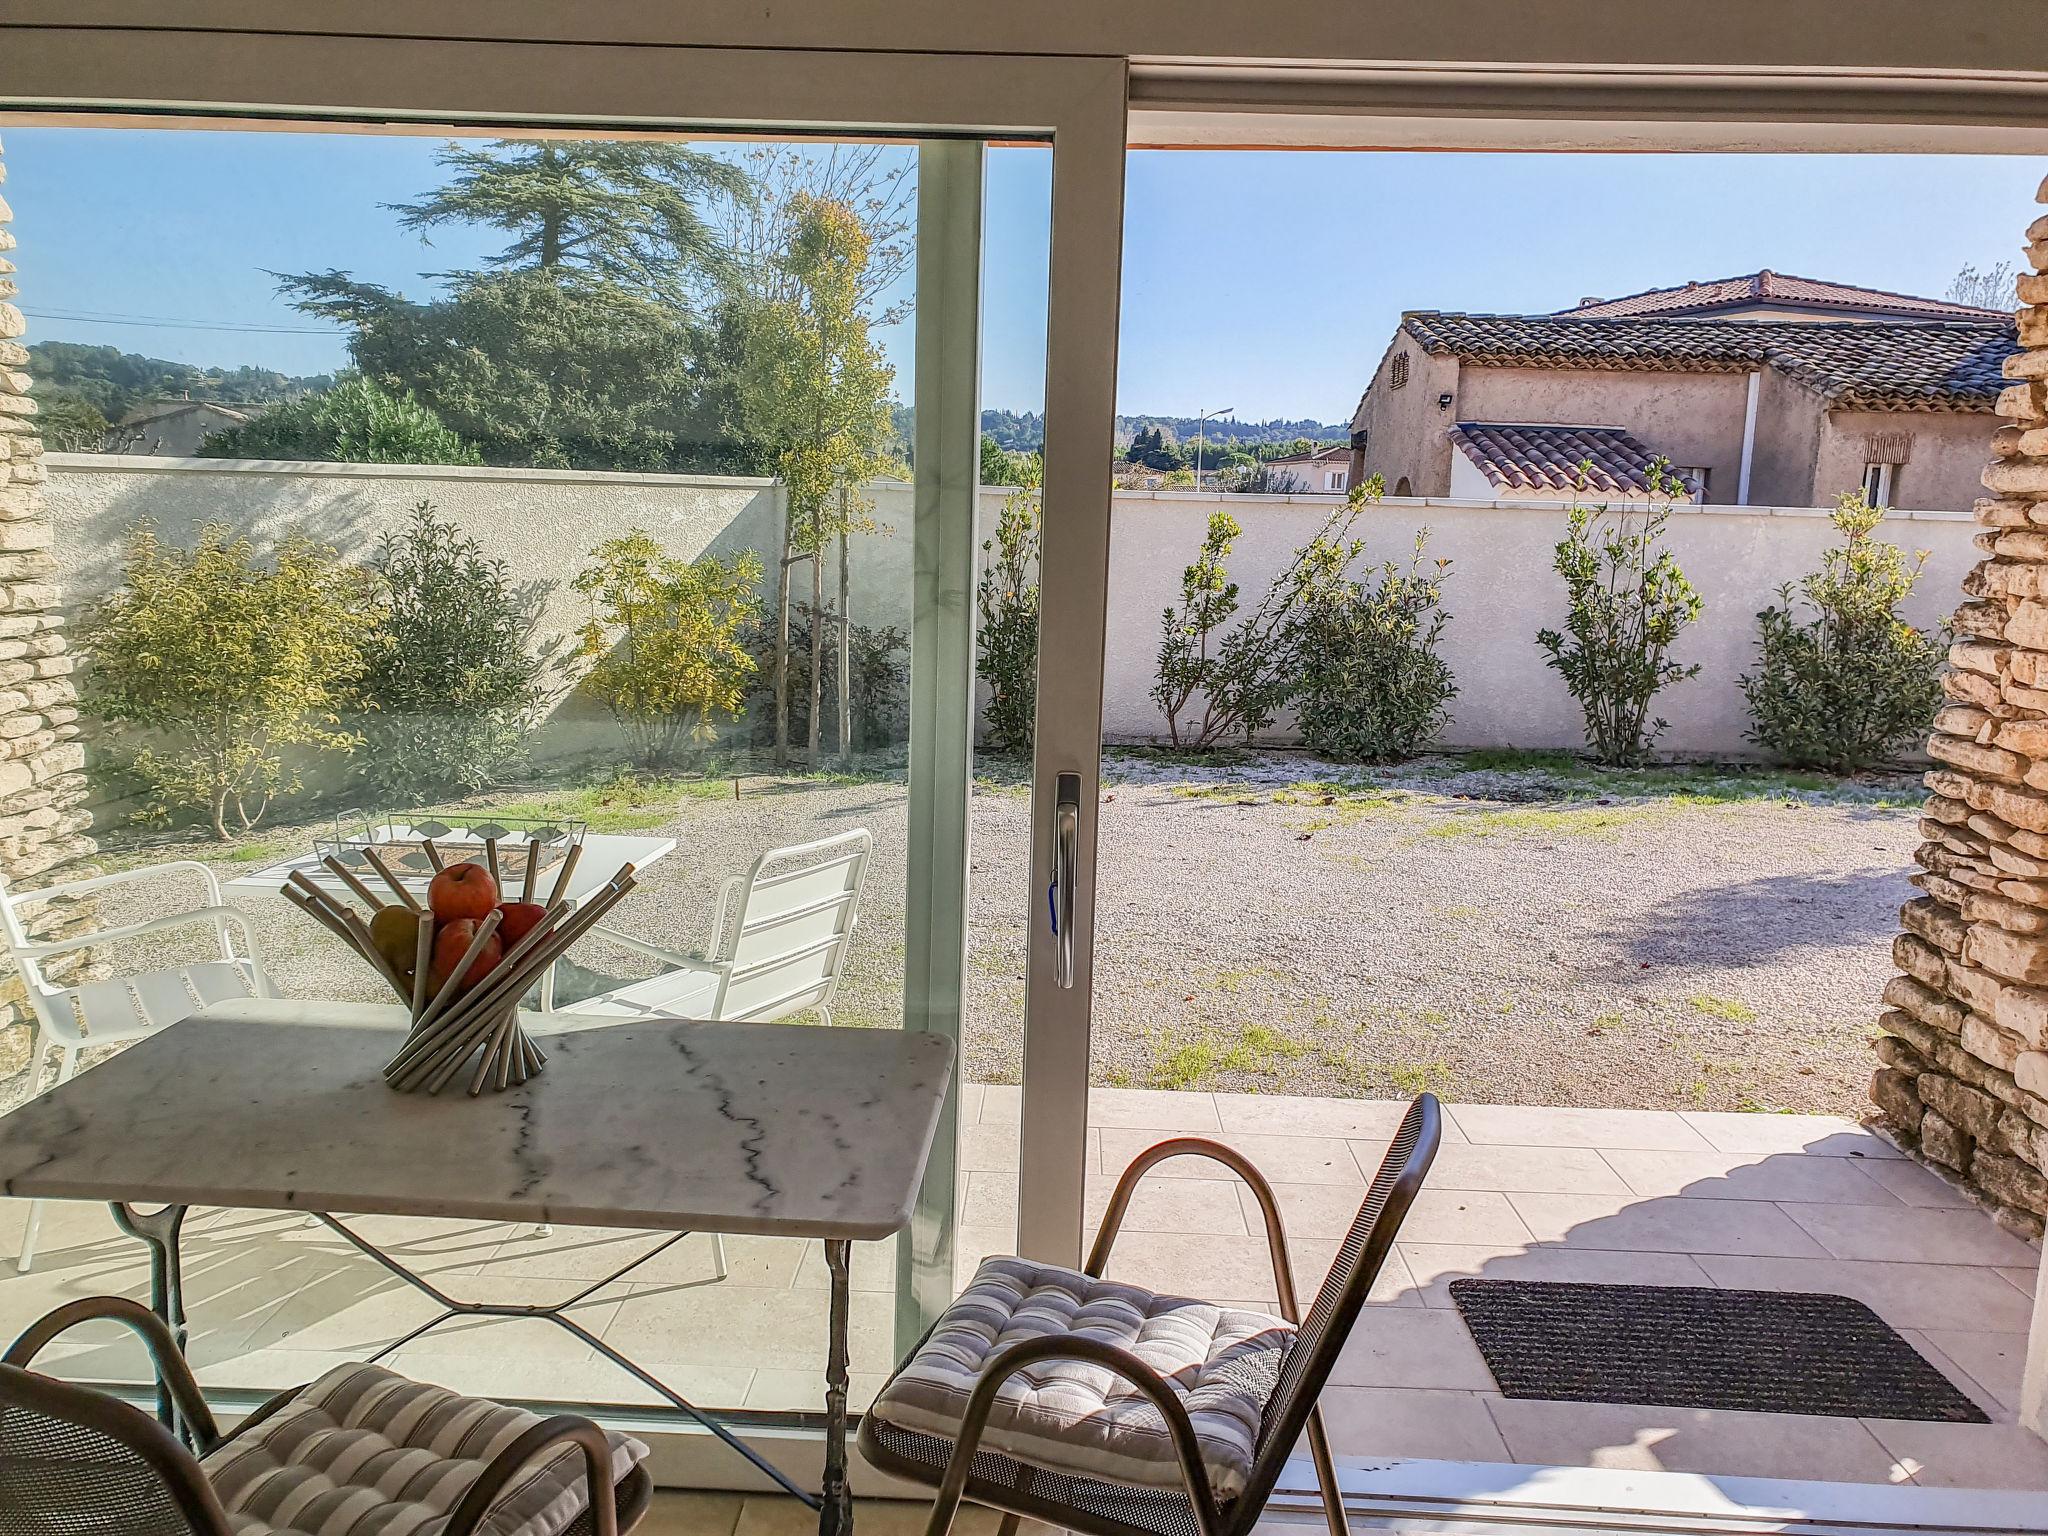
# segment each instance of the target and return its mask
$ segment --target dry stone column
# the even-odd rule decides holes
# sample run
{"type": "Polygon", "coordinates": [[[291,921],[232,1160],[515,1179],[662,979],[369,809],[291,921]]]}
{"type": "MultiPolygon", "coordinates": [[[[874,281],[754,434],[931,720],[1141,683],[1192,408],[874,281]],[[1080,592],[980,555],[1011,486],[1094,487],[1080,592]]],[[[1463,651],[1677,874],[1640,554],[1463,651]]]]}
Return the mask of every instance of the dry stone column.
{"type": "MultiPolygon", "coordinates": [[[[88,871],[73,866],[96,851],[87,830],[86,784],[73,670],[52,575],[52,525],[43,505],[41,488],[46,478],[24,345],[25,319],[16,304],[11,213],[0,184],[0,878],[16,891],[88,871]]],[[[29,1032],[21,980],[10,972],[0,979],[0,1081],[12,1076],[25,1059],[29,1032]]],[[[34,913],[30,926],[35,937],[50,938],[83,925],[86,915],[76,905],[51,903],[34,913]]]]}

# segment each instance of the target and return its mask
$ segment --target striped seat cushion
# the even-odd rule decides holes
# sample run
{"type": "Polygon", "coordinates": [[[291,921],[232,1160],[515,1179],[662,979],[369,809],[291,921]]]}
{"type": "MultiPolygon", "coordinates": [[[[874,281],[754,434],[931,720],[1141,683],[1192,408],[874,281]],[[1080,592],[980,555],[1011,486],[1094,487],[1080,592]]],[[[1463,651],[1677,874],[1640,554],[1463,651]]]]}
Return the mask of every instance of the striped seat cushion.
{"type": "MultiPolygon", "coordinates": [[[[1233,1498],[1246,1487],[1265,1405],[1272,1398],[1295,1328],[1278,1317],[1176,1297],[1017,1257],[986,1259],[967,1289],[943,1314],[925,1343],[888,1384],[870,1412],[904,1431],[957,1439],[968,1398],[988,1361],[1009,1345],[1046,1336],[1088,1337],[1125,1349],[1158,1372],[1188,1408],[1207,1474],[1218,1500],[1233,1498]]],[[[1185,1486],[1163,1417],[1124,1377],[1093,1363],[1058,1359],[1036,1362],[1001,1387],[982,1445],[1041,1468],[1130,1486],[1178,1490],[1185,1486]]]]}
{"type": "MultiPolygon", "coordinates": [[[[205,1457],[202,1465],[238,1536],[439,1536],[458,1503],[492,1458],[541,1418],[530,1412],[415,1382],[371,1364],[339,1366],[303,1390],[288,1406],[205,1457]]],[[[557,1536],[584,1510],[587,1500],[583,1454],[571,1445],[535,1458],[508,1486],[478,1530],[488,1536],[557,1536]]],[[[648,1451],[637,1441],[612,1434],[612,1480],[615,1485],[648,1451]]]]}

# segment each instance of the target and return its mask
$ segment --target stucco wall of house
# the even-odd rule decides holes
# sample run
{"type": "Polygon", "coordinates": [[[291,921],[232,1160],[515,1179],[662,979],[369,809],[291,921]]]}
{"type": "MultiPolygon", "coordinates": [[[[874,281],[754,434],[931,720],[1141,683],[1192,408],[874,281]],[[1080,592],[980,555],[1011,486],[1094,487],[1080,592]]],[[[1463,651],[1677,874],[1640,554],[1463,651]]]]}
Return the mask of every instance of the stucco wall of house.
{"type": "MultiPolygon", "coordinates": [[[[1414,500],[1382,503],[1361,523],[1369,560],[1405,558],[1418,528],[1430,529],[1428,553],[1454,562],[1445,603],[1452,616],[1442,647],[1461,689],[1442,742],[1449,747],[1572,748],[1583,741],[1580,711],[1535,641],[1537,629],[1562,625],[1566,605],[1550,561],[1567,521],[1564,507],[1532,503],[1480,505],[1414,500]]],[[[1705,601],[1704,615],[1681,638],[1675,659],[1701,664],[1701,674],[1661,695],[1656,708],[1671,724],[1659,747],[1670,754],[1734,758],[1754,755],[1739,678],[1754,665],[1755,616],[1781,585],[1814,569],[1836,536],[1822,509],[1729,509],[1675,508],[1669,524],[1671,548],[1705,601]]],[[[1311,538],[1336,503],[1334,498],[1225,498],[1158,492],[1119,495],[1113,529],[1104,732],[1113,741],[1163,740],[1166,726],[1148,695],[1154,673],[1160,612],[1177,601],[1181,569],[1196,555],[1208,513],[1223,501],[1246,528],[1228,565],[1249,606],[1296,547],[1311,538]]],[[[1945,617],[1962,576],[1976,560],[1973,521],[1959,513],[1925,513],[1889,518],[1882,535],[1906,548],[1931,550],[1924,577],[1905,611],[1912,622],[1934,625],[1945,617]]]]}
{"type": "Polygon", "coordinates": [[[1818,396],[1774,369],[1765,367],[1758,372],[1758,407],[1750,492],[1751,502],[1769,505],[1811,505],[1814,465],[1824,416],[1818,396]]]}
{"type": "Polygon", "coordinates": [[[1704,466],[1710,471],[1707,503],[1728,505],[1736,501],[1746,393],[1746,375],[1726,374],[1480,367],[1468,364],[1461,369],[1459,394],[1449,414],[1456,420],[1624,426],[1654,452],[1667,456],[1675,466],[1704,466]]]}
{"type": "Polygon", "coordinates": [[[1984,492],[1980,481],[1986,444],[2001,422],[1992,412],[1876,412],[1832,411],[1819,427],[1812,484],[1804,489],[1804,499],[1829,505],[1839,493],[1860,488],[1868,461],[1868,436],[1873,433],[1910,435],[1910,456],[1896,477],[1893,499],[1896,505],[1967,512],[1984,492]]]}
{"type": "Polygon", "coordinates": [[[1390,495],[1404,478],[1409,482],[1409,493],[1416,496],[1443,496],[1449,493],[1452,450],[1445,433],[1456,419],[1456,403],[1448,410],[1437,407],[1440,394],[1456,393],[1461,369],[1455,357],[1430,355],[1406,332],[1398,334],[1381,362],[1352,425],[1353,432],[1363,429],[1369,434],[1363,462],[1366,474],[1380,474],[1390,495]],[[1408,382],[1398,390],[1389,386],[1395,356],[1405,353],[1410,361],[1408,382]]]}

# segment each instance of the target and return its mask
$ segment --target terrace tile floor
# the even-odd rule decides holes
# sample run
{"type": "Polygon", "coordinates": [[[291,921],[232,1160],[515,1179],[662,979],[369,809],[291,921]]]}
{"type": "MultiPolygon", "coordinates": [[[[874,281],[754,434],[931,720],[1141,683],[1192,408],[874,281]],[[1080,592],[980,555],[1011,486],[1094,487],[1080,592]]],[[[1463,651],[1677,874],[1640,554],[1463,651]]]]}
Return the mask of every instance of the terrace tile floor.
{"type": "MultiPolygon", "coordinates": [[[[2002,1230],[1941,1179],[1850,1121],[1828,1117],[1473,1106],[1450,1107],[1443,1151],[1324,1400],[1337,1453],[1774,1477],[2048,1490],[2048,1446],[2015,1423],[2038,1250],[2002,1230]],[[1450,1301],[1447,1284],[1460,1275],[1832,1292],[1865,1300],[1991,1415],[1984,1427],[1503,1399],[1450,1301]]],[[[381,1349],[430,1315],[431,1306],[318,1226],[278,1212],[199,1211],[187,1226],[187,1277],[195,1363],[208,1386],[276,1388],[381,1349]]],[[[708,1238],[692,1237],[576,1309],[584,1325],[710,1406],[814,1408],[819,1400],[825,1275],[816,1243],[729,1237],[730,1278],[713,1281],[708,1238]]],[[[1096,1089],[1087,1151],[1091,1223],[1124,1161],[1167,1132],[1204,1132],[1244,1149],[1276,1184],[1302,1285],[1319,1282],[1402,1109],[1382,1102],[1096,1089]]],[[[1270,1308],[1275,1294],[1255,1207],[1213,1164],[1165,1164],[1133,1204],[1110,1273],[1155,1287],[1270,1308]]],[[[614,1268],[652,1240],[618,1232],[563,1228],[549,1238],[499,1224],[365,1219],[360,1228],[451,1292],[512,1302],[555,1298],[614,1268]]],[[[634,1403],[652,1399],[576,1339],[541,1322],[454,1322],[397,1351],[396,1367],[468,1391],[541,1399],[634,1403]]],[[[96,1205],[50,1205],[39,1260],[27,1276],[0,1260],[0,1335],[76,1295],[146,1290],[144,1257],[96,1205]]],[[[969,1084],[962,1096],[960,1273],[1011,1244],[1016,1196],[1018,1090],[969,1084]]],[[[866,1245],[855,1254],[853,1398],[864,1404],[893,1362],[894,1245],[866,1245]]],[[[142,1363],[122,1337],[81,1332],[58,1367],[75,1377],[136,1378],[142,1363]]],[[[19,1202],[0,1202],[0,1252],[12,1253],[24,1216],[19,1202]]]]}

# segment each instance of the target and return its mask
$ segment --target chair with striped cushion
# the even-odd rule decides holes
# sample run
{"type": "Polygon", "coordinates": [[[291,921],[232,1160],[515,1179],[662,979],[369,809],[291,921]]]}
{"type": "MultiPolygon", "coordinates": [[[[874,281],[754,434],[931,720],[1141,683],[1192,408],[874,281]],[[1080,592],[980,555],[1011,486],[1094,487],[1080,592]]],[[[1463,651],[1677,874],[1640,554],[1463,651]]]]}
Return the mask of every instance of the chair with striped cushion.
{"type": "Polygon", "coordinates": [[[0,1536],[352,1536],[403,1531],[409,1536],[618,1536],[638,1523],[652,1499],[645,1447],[571,1414],[551,1418],[415,1382],[373,1365],[347,1365],[265,1404],[232,1434],[222,1438],[169,1329],[150,1310],[122,1297],[71,1302],[30,1327],[0,1359],[0,1536]],[[34,1355],[65,1329],[94,1318],[116,1319],[141,1335],[192,1449],[157,1421],[121,1400],[28,1370],[34,1355]]]}
{"type": "Polygon", "coordinates": [[[879,1470],[938,1489],[926,1536],[946,1536],[963,1499],[1005,1512],[1001,1536],[1027,1517],[1091,1536],[1250,1536],[1298,1440],[1306,1433],[1332,1536],[1346,1536],[1346,1521],[1317,1401],[1435,1154],[1440,1134],[1439,1103],[1426,1093],[1412,1103],[1304,1321],[1300,1312],[1282,1223],[1272,1189],[1246,1158],[1227,1146],[1200,1138],[1174,1138],[1147,1149],[1121,1175],[1083,1271],[1015,1258],[990,1258],[886,1385],[860,1424],[861,1452],[879,1470]],[[1280,1315],[1226,1307],[1103,1279],[1113,1243],[1139,1180],[1157,1163],[1186,1155],[1222,1162],[1248,1184],[1263,1211],[1280,1315]]]}

